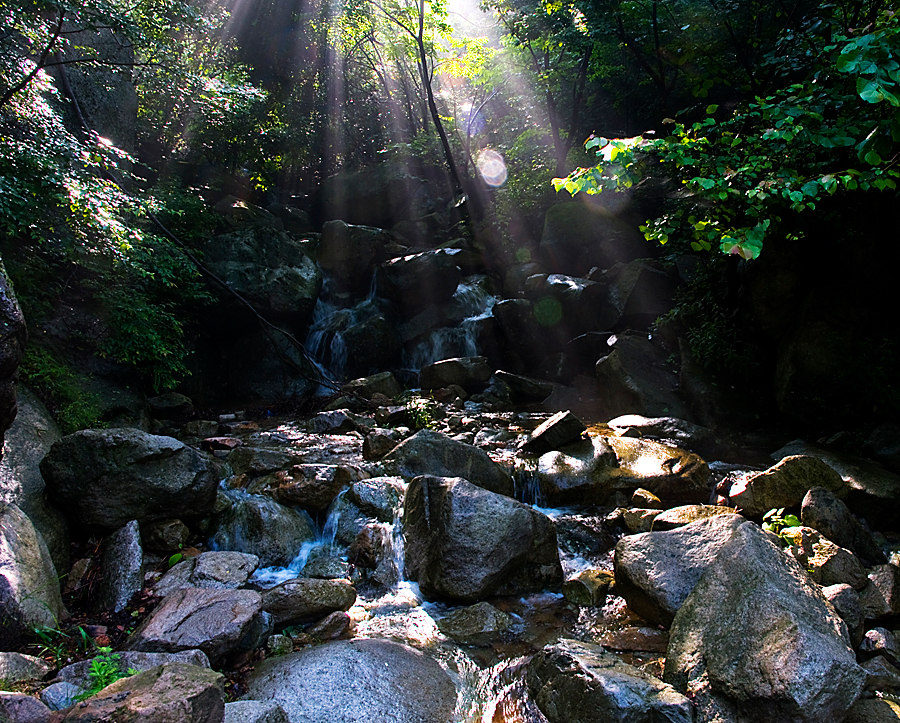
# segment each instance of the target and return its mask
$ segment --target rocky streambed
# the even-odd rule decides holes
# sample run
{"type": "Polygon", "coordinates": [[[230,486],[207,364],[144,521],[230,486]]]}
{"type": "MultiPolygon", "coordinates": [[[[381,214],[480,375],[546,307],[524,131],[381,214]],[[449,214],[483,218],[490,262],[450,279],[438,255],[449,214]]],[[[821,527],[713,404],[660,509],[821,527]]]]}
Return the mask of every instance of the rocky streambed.
{"type": "MultiPolygon", "coordinates": [[[[0,517],[1,657],[0,717],[13,721],[397,721],[497,723],[608,721],[850,721],[898,719],[900,580],[897,509],[900,475],[874,462],[801,441],[751,454],[702,427],[674,418],[625,417],[588,425],[572,413],[498,411],[487,400],[467,402],[443,361],[422,371],[434,393],[404,401],[389,374],[354,381],[328,410],[303,419],[247,419],[238,413],[214,419],[155,419],[151,432],[133,428],[87,430],[61,438],[32,398],[20,396],[22,425],[9,431],[1,475],[5,499],[0,517]],[[85,651],[108,646],[99,658],[134,673],[97,692],[89,661],[71,663],[34,655],[35,629],[85,637],[85,651]]],[[[523,386],[529,381],[508,375],[503,384],[523,386]]]]}

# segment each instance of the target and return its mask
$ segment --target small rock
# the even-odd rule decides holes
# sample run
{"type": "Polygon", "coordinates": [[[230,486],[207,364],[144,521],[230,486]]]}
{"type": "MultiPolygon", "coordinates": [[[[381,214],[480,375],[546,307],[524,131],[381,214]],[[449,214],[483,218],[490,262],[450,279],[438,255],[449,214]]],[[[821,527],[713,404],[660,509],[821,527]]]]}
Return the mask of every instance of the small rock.
{"type": "Polygon", "coordinates": [[[293,644],[290,637],[282,634],[270,635],[266,643],[266,653],[267,657],[283,655],[293,652],[293,644]]]}
{"type": "Polygon", "coordinates": [[[866,690],[874,691],[893,691],[900,690],[900,670],[889,662],[883,656],[877,656],[861,663],[867,674],[866,690]]]}
{"type": "Polygon", "coordinates": [[[124,610],[133,596],[143,588],[143,551],[141,547],[139,525],[135,519],[112,534],[104,541],[101,567],[102,573],[97,606],[97,611],[110,610],[116,612],[124,610]]]}
{"type": "Polygon", "coordinates": [[[885,628],[879,627],[866,631],[864,638],[857,651],[861,659],[870,659],[876,656],[882,656],[893,665],[897,665],[900,657],[900,648],[893,633],[885,628]]]}
{"type": "Polygon", "coordinates": [[[565,581],[562,586],[562,592],[565,599],[573,604],[585,607],[592,606],[600,606],[604,604],[609,590],[614,582],[614,574],[608,571],[597,569],[589,569],[581,572],[565,581]]]}
{"type": "Polygon", "coordinates": [[[42,659],[37,657],[13,652],[0,652],[0,680],[10,683],[42,679],[52,670],[52,666],[42,659]]]}
{"type": "Polygon", "coordinates": [[[634,507],[655,510],[663,510],[663,504],[659,497],[648,490],[639,487],[632,495],[631,504],[634,507]]]}
{"type": "Polygon", "coordinates": [[[239,447],[243,444],[241,440],[235,437],[221,436],[211,437],[206,438],[201,441],[201,449],[211,452],[221,450],[230,451],[239,447]]]}
{"type": "Polygon", "coordinates": [[[519,446],[521,450],[529,453],[541,455],[581,440],[583,433],[587,431],[583,423],[569,411],[562,411],[552,416],[536,428],[530,437],[519,446]]]}
{"type": "Polygon", "coordinates": [[[732,485],[729,495],[730,504],[738,507],[746,516],[759,518],[771,509],[798,507],[810,489],[816,487],[824,488],[836,494],[846,495],[847,486],[839,474],[818,458],[810,456],[795,455],[786,457],[764,472],[750,474],[742,478],[732,485]]]}
{"type": "Polygon", "coordinates": [[[19,693],[0,691],[0,720],[10,723],[46,723],[52,713],[49,707],[38,699],[31,696],[19,693]]]}
{"type": "Polygon", "coordinates": [[[853,648],[858,647],[863,638],[865,620],[858,593],[852,586],[845,584],[835,584],[823,588],[822,592],[825,597],[834,607],[838,614],[847,626],[853,648]]]}
{"type": "Polygon", "coordinates": [[[631,534],[646,532],[650,532],[653,528],[654,521],[662,512],[662,510],[656,509],[635,509],[634,508],[624,510],[622,518],[628,530],[631,534]]]}
{"type": "Polygon", "coordinates": [[[164,598],[177,590],[188,588],[223,589],[236,589],[244,585],[259,565],[259,559],[254,555],[229,551],[210,551],[182,561],[173,566],[154,587],[154,594],[164,598]]]}
{"type": "Polygon", "coordinates": [[[873,620],[900,615],[900,570],[895,566],[889,565],[878,565],[870,569],[868,576],[869,584],[860,591],[860,600],[867,620],[873,620]]]}
{"type": "Polygon", "coordinates": [[[84,691],[82,688],[71,683],[65,682],[53,683],[42,690],[40,694],[41,700],[51,711],[60,711],[70,707],[76,703],[78,698],[84,691]]]}
{"type": "Polygon", "coordinates": [[[708,505],[695,504],[676,507],[665,511],[653,520],[652,527],[653,531],[662,531],[674,529],[699,520],[721,515],[736,514],[736,510],[727,507],[708,505]]]}
{"type": "Polygon", "coordinates": [[[652,652],[665,654],[668,644],[669,636],[667,631],[648,627],[629,627],[619,631],[606,633],[597,640],[600,645],[615,650],[652,652]]]}
{"type": "Polygon", "coordinates": [[[843,723],[897,723],[900,719],[900,703],[891,700],[872,698],[860,698],[848,711],[847,716],[843,719],[843,723]]]}
{"type": "Polygon", "coordinates": [[[853,552],[869,564],[881,564],[887,562],[884,554],[868,529],[849,509],[846,505],[827,489],[817,487],[809,490],[803,499],[801,511],[801,520],[803,525],[814,528],[834,543],[853,552]]]}
{"type": "Polygon", "coordinates": [[[268,701],[242,700],[228,703],[224,706],[224,723],[290,723],[283,709],[276,703],[268,701]]]}
{"type": "Polygon", "coordinates": [[[321,620],[309,627],[305,632],[310,638],[319,641],[336,640],[346,636],[350,631],[352,624],[351,618],[346,612],[340,611],[335,611],[326,616],[321,620]]]}
{"type": "Polygon", "coordinates": [[[356,600],[356,591],[350,583],[344,580],[324,580],[301,578],[296,578],[264,591],[262,595],[262,608],[273,616],[275,628],[279,629],[316,618],[331,612],[348,610],[356,600]]]}
{"type": "Polygon", "coordinates": [[[182,394],[175,392],[169,392],[162,395],[150,398],[148,402],[150,406],[151,414],[157,419],[163,420],[180,419],[193,413],[194,408],[193,403],[190,398],[182,394]]]}
{"type": "Polygon", "coordinates": [[[179,519],[170,519],[146,524],[141,531],[141,538],[144,549],[164,553],[173,553],[178,551],[186,545],[190,534],[188,527],[179,519]]]}
{"type": "Polygon", "coordinates": [[[486,602],[482,601],[474,605],[456,610],[437,621],[437,626],[440,631],[452,639],[466,645],[488,645],[498,639],[499,635],[509,627],[512,621],[510,616],[486,602]]]}
{"type": "Polygon", "coordinates": [[[370,461],[375,461],[379,460],[391,451],[401,441],[398,436],[393,430],[387,431],[380,428],[375,428],[368,433],[365,438],[363,444],[363,459],[370,461]]]}

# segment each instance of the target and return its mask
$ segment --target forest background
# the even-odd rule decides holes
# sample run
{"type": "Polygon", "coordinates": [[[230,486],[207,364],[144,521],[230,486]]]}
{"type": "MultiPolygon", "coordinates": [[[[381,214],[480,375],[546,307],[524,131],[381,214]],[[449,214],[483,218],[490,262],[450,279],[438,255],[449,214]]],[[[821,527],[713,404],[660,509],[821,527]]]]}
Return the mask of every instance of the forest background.
{"type": "Polygon", "coordinates": [[[209,207],[228,193],[264,206],[276,201],[305,208],[315,224],[317,188],[338,173],[402,160],[439,173],[464,214],[461,231],[499,267],[531,253],[547,207],[572,194],[624,189],[652,200],[642,232],[657,243],[660,263],[674,266],[680,257],[702,255],[702,269],[680,293],[675,310],[658,323],[677,329],[708,373],[751,390],[771,388],[771,349],[762,321],[740,305],[741,275],[748,264],[769,263],[827,280],[832,317],[850,314],[853,342],[837,334],[829,369],[838,393],[807,400],[813,413],[832,419],[890,419],[900,408],[900,349],[889,288],[898,256],[896,209],[900,126],[900,18],[887,0],[848,2],[721,0],[487,0],[480,10],[448,0],[161,0],[60,2],[1,0],[0,5],[0,251],[32,334],[21,371],[51,402],[69,429],[90,425],[93,412],[64,354],[41,339],[62,298],[87,299],[104,323],[104,333],[83,342],[97,355],[131,367],[148,393],[175,388],[191,371],[193,329],[213,297],[191,260],[220,222],[209,207]],[[132,136],[111,141],[86,123],[71,88],[85,72],[114,88],[123,77],[133,84],[137,125],[132,136]]]}

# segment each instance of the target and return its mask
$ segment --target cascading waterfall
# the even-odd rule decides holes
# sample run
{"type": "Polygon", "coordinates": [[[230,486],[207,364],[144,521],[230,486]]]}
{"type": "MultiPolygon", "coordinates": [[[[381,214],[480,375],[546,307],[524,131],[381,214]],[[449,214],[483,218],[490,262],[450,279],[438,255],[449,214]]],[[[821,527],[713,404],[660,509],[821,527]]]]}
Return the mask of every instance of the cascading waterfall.
{"type": "Polygon", "coordinates": [[[481,321],[491,316],[496,299],[486,290],[483,276],[460,282],[455,292],[451,304],[460,320],[459,325],[455,327],[447,326],[432,330],[426,340],[419,344],[404,360],[404,366],[409,369],[416,370],[443,359],[478,355],[478,332],[481,321]]]}

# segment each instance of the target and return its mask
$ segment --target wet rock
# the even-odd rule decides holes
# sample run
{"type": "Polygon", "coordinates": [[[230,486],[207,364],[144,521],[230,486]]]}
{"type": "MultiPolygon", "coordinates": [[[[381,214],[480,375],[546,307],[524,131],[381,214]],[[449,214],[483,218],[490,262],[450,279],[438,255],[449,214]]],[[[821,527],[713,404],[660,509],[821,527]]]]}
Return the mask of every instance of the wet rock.
{"type": "Polygon", "coordinates": [[[46,723],[52,711],[41,701],[31,696],[25,694],[0,691],[0,718],[11,723],[46,723]]]}
{"type": "Polygon", "coordinates": [[[209,669],[181,663],[169,663],[117,681],[83,703],[51,716],[50,723],[99,723],[103,721],[127,721],[135,723],[221,723],[224,716],[224,676],[209,669]]]}
{"type": "Polygon", "coordinates": [[[313,578],[326,580],[335,579],[346,579],[350,574],[350,564],[337,557],[324,556],[317,557],[307,562],[302,569],[301,576],[305,578],[313,578]]]}
{"type": "Polygon", "coordinates": [[[868,574],[869,584],[860,591],[860,600],[866,620],[875,620],[900,615],[900,569],[893,565],[878,565],[870,569],[868,574]]]}
{"type": "Polygon", "coordinates": [[[242,700],[228,703],[224,706],[224,723],[289,723],[284,710],[276,703],[268,701],[242,700]]]}
{"type": "Polygon", "coordinates": [[[303,542],[315,540],[315,531],[311,520],[308,516],[266,497],[231,490],[220,493],[227,508],[216,517],[212,544],[221,550],[236,551],[254,555],[259,558],[259,564],[263,567],[288,565],[295,556],[303,542]]]}
{"type": "Polygon", "coordinates": [[[67,614],[63,605],[57,573],[45,543],[27,516],[15,505],[0,507],[0,619],[3,623],[0,627],[0,649],[11,649],[17,647],[21,637],[33,629],[46,627],[57,628],[60,622],[67,614]]]}
{"type": "Polygon", "coordinates": [[[381,461],[383,466],[394,474],[409,478],[420,475],[451,476],[462,477],[475,485],[496,493],[509,496],[514,494],[513,478],[489,457],[486,452],[473,446],[455,441],[444,435],[430,430],[421,430],[401,443],[381,461]]]}
{"type": "MultiPolygon", "coordinates": [[[[147,671],[167,663],[178,663],[209,668],[209,659],[202,651],[194,649],[175,653],[153,653],[124,650],[117,652],[119,668],[123,673],[132,670],[139,672],[147,671]]],[[[90,685],[90,673],[93,660],[88,659],[65,666],[57,674],[55,680],[72,684],[86,690],[90,685]]]]}
{"type": "Polygon", "coordinates": [[[900,519],[894,512],[900,499],[900,474],[892,473],[876,463],[851,455],[822,449],[797,439],[771,455],[775,459],[781,459],[786,456],[800,454],[819,458],[838,473],[849,486],[846,502],[847,506],[856,514],[864,518],[877,529],[886,530],[900,529],[900,519]]]}
{"type": "Polygon", "coordinates": [[[360,478],[359,472],[354,468],[343,465],[305,464],[296,465],[287,471],[275,473],[277,487],[272,491],[272,496],[283,505],[300,507],[314,513],[325,512],[336,496],[352,482],[360,478]]]}
{"type": "Polygon", "coordinates": [[[499,638],[500,634],[508,628],[512,622],[512,617],[486,602],[479,602],[474,605],[456,610],[437,620],[437,627],[446,636],[462,644],[481,646],[488,645],[499,638]]]}
{"type": "Polygon", "coordinates": [[[190,532],[187,526],[180,519],[170,519],[148,524],[141,531],[141,540],[144,548],[155,552],[167,553],[173,553],[183,548],[187,543],[190,532]]]}
{"type": "Polygon", "coordinates": [[[402,394],[403,388],[391,372],[386,371],[353,380],[343,385],[342,392],[349,394],[355,394],[367,399],[371,399],[378,395],[382,395],[390,400],[397,398],[402,394]]]}
{"type": "Polygon", "coordinates": [[[858,593],[852,586],[842,583],[824,587],[822,591],[823,595],[834,607],[838,614],[847,626],[851,643],[854,648],[858,647],[863,637],[865,620],[858,593]]]}
{"type": "MultiPolygon", "coordinates": [[[[54,443],[62,437],[61,431],[50,413],[39,399],[24,385],[18,384],[16,395],[18,410],[15,420],[6,432],[0,462],[0,504],[15,504],[27,515],[43,538],[58,570],[66,570],[69,566],[69,532],[68,521],[62,512],[48,503],[45,494],[45,482],[38,465],[54,443]]],[[[2,269],[0,269],[0,287],[2,287],[2,269]]]]}
{"type": "Polygon", "coordinates": [[[533,454],[541,455],[547,452],[560,449],[565,446],[580,441],[587,430],[583,423],[570,411],[563,411],[555,414],[541,424],[532,432],[531,436],[520,445],[520,450],[533,454]]]}
{"type": "Polygon", "coordinates": [[[546,516],[515,500],[477,487],[464,479],[423,475],[414,479],[407,490],[404,506],[403,525],[405,544],[406,572],[411,580],[417,580],[423,594],[465,601],[476,601],[493,594],[518,594],[522,592],[556,587],[563,582],[554,525],[546,516]]]}
{"type": "Polygon", "coordinates": [[[104,542],[102,556],[102,575],[97,605],[97,610],[110,610],[116,612],[124,610],[133,596],[142,589],[144,581],[143,570],[143,551],[141,545],[138,521],[133,520],[107,537],[104,542]]]}
{"type": "Polygon", "coordinates": [[[602,606],[606,600],[607,594],[614,581],[614,574],[606,570],[594,569],[587,569],[568,579],[562,584],[562,593],[566,600],[576,605],[583,606],[602,606]]]}
{"type": "Polygon", "coordinates": [[[180,438],[198,438],[202,439],[206,438],[213,437],[218,433],[219,427],[219,423],[214,420],[199,420],[192,420],[182,424],[180,438]]]}
{"type": "Polygon", "coordinates": [[[698,720],[786,720],[811,723],[829,720],[841,720],[862,690],[866,676],[849,645],[846,627],[802,569],[752,523],[743,523],[731,536],[677,613],[671,627],[664,679],[677,689],[691,695],[697,707],[698,720]]]}
{"type": "Polygon", "coordinates": [[[212,512],[216,494],[217,474],[205,457],[174,438],[153,435],[134,429],[83,430],[67,436],[55,443],[40,465],[50,499],[81,525],[96,525],[109,529],[118,529],[133,519],[142,523],[175,517],[187,519],[202,517],[212,512]]]}
{"type": "Polygon", "coordinates": [[[578,201],[572,201],[552,205],[546,212],[540,246],[549,270],[557,273],[570,274],[581,277],[586,276],[592,267],[608,269],[618,262],[625,262],[648,256],[646,242],[636,228],[605,208],[601,208],[578,201]]]}
{"type": "Polygon", "coordinates": [[[649,417],[671,416],[681,418],[688,418],[691,412],[679,395],[677,374],[666,363],[665,354],[642,334],[622,334],[617,336],[610,354],[597,362],[595,372],[601,393],[601,397],[607,416],[614,417],[625,414],[638,414],[649,417]]]}
{"type": "Polygon", "coordinates": [[[613,723],[629,723],[633,721],[665,721],[673,723],[693,723],[692,703],[669,685],[623,662],[616,656],[603,650],[602,646],[571,640],[562,640],[556,644],[542,650],[529,665],[526,681],[532,698],[550,723],[592,723],[601,721],[613,723]]]}
{"type": "Polygon", "coordinates": [[[351,484],[347,492],[347,499],[352,503],[364,514],[381,522],[393,522],[405,491],[405,483],[401,477],[377,477],[358,481],[351,484]]]}
{"type": "Polygon", "coordinates": [[[244,585],[259,565],[259,558],[254,555],[231,551],[210,551],[182,561],[173,566],[154,586],[154,594],[162,597],[166,597],[177,590],[191,588],[218,589],[236,589],[244,585]]]}
{"type": "Polygon", "coordinates": [[[250,590],[216,590],[189,588],[171,593],[135,631],[124,644],[125,649],[147,652],[176,652],[194,649],[201,649],[214,665],[228,655],[253,649],[271,632],[271,620],[262,610],[262,598],[258,592],[250,590]]]}
{"type": "Polygon", "coordinates": [[[649,622],[670,625],[678,611],[705,572],[714,564],[719,553],[746,520],[738,515],[718,515],[670,531],[645,533],[624,537],[617,543],[614,560],[616,592],[623,597],[631,610],[649,622]]]}
{"type": "MultiPolygon", "coordinates": [[[[322,285],[322,274],[313,258],[313,244],[306,240],[300,240],[282,231],[254,226],[249,226],[214,238],[207,243],[204,251],[207,267],[247,300],[268,319],[284,321],[298,330],[309,322],[322,285]]],[[[236,305],[232,298],[223,296],[227,305],[236,305]]],[[[232,319],[247,312],[241,309],[232,315],[232,319]]]]}
{"type": "Polygon", "coordinates": [[[356,602],[356,591],[350,583],[344,580],[328,580],[305,578],[295,578],[262,592],[262,609],[272,615],[275,628],[279,629],[320,617],[335,611],[346,611],[356,602]]]}
{"type": "Polygon", "coordinates": [[[653,652],[663,654],[667,651],[669,636],[667,631],[654,628],[640,626],[642,627],[627,627],[619,631],[605,633],[596,642],[602,646],[613,650],[653,652]]]}
{"type": "Polygon", "coordinates": [[[897,665],[900,658],[900,647],[893,633],[887,629],[880,626],[867,631],[858,649],[858,653],[861,659],[866,660],[878,656],[882,656],[893,665],[897,665]]]}
{"type": "Polygon", "coordinates": [[[347,351],[345,372],[351,375],[364,374],[388,367],[398,366],[402,351],[401,340],[396,331],[395,324],[383,314],[376,314],[346,328],[341,334],[347,351]]]}
{"type": "Polygon", "coordinates": [[[654,518],[651,528],[655,531],[662,531],[674,529],[699,520],[719,515],[736,514],[735,510],[725,507],[709,505],[686,505],[668,509],[654,518]]]}
{"type": "Polygon", "coordinates": [[[419,373],[419,384],[422,389],[434,390],[454,385],[459,386],[469,392],[481,391],[487,384],[493,372],[493,368],[486,357],[474,356],[445,359],[423,367],[419,373]]]}
{"type": "Polygon", "coordinates": [[[388,298],[413,313],[425,308],[430,304],[438,304],[448,301],[453,295],[462,279],[462,273],[458,267],[456,257],[460,252],[455,249],[440,249],[393,259],[381,265],[379,273],[380,291],[388,298]]]}
{"type": "Polygon", "coordinates": [[[821,488],[811,488],[803,499],[801,510],[801,520],[804,525],[815,529],[834,543],[853,552],[869,564],[880,564],[888,561],[868,529],[848,508],[844,503],[828,490],[821,488]]]}
{"type": "Polygon", "coordinates": [[[846,484],[839,474],[818,458],[809,456],[796,455],[783,458],[774,466],[763,472],[747,475],[732,485],[729,495],[730,503],[738,508],[749,517],[759,518],[771,509],[796,507],[802,502],[809,489],[816,487],[826,489],[839,496],[846,495],[846,484]]]}
{"type": "Polygon", "coordinates": [[[14,652],[0,652],[0,680],[10,683],[42,679],[52,670],[52,666],[41,658],[14,652]]]}
{"type": "Polygon", "coordinates": [[[289,723],[334,723],[339,720],[388,721],[399,723],[451,723],[456,701],[456,689],[449,677],[433,659],[422,653],[402,645],[382,640],[354,640],[329,643],[261,662],[248,679],[248,697],[276,702],[286,711],[289,723]]]}

